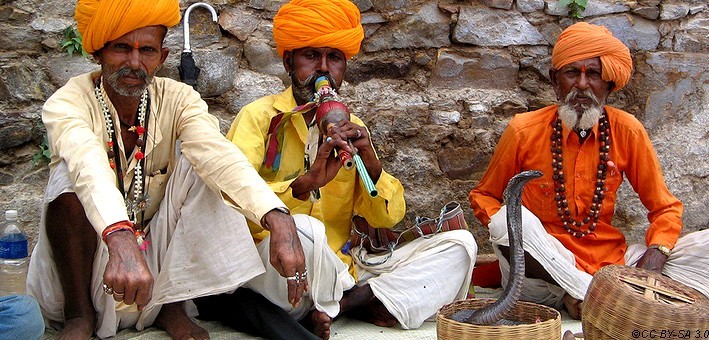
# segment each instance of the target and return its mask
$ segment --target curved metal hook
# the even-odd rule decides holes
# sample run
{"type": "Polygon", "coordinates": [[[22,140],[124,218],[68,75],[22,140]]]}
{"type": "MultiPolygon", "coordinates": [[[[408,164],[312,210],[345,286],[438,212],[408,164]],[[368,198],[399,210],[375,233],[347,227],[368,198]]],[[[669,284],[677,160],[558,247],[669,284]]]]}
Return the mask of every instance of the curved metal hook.
{"type": "Polygon", "coordinates": [[[210,5],[206,3],[199,2],[193,4],[188,7],[185,13],[183,20],[183,29],[184,43],[183,52],[191,52],[190,44],[189,29],[189,16],[192,10],[197,7],[203,7],[207,9],[211,12],[213,22],[217,22],[218,18],[215,9],[210,5]]]}

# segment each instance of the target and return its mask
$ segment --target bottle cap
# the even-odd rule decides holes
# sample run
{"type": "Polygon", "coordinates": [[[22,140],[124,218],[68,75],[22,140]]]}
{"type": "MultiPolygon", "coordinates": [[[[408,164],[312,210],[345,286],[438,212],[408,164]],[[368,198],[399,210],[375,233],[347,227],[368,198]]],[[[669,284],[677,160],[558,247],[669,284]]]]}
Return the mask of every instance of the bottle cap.
{"type": "Polygon", "coordinates": [[[18,215],[18,214],[17,210],[7,210],[5,213],[5,218],[6,220],[13,219],[13,220],[17,219],[18,215]]]}

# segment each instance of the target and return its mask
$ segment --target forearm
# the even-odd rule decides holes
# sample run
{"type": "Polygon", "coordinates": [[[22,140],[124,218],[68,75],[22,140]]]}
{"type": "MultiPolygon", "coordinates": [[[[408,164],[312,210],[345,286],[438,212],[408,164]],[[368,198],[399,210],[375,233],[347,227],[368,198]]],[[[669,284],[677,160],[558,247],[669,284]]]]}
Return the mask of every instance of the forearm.
{"type": "Polygon", "coordinates": [[[473,210],[474,214],[485,227],[489,224],[491,216],[492,216],[498,211],[499,211],[502,205],[501,199],[496,198],[495,196],[489,193],[482,191],[477,187],[471,191],[469,195],[470,206],[473,210]]]}
{"type": "Polygon", "coordinates": [[[290,186],[292,190],[292,197],[301,200],[306,200],[310,192],[317,189],[321,187],[313,177],[313,176],[308,175],[312,173],[307,173],[298,177],[292,182],[290,186]]]}
{"type": "Polygon", "coordinates": [[[52,150],[52,172],[57,172],[59,177],[68,178],[75,193],[82,205],[87,217],[97,233],[101,233],[106,226],[116,222],[128,219],[123,196],[119,191],[116,185],[116,173],[110,168],[107,155],[101,140],[84,121],[77,116],[66,115],[63,110],[52,110],[44,109],[43,116],[52,150]]]}
{"type": "Polygon", "coordinates": [[[373,152],[363,152],[360,156],[367,170],[368,174],[367,174],[372,180],[372,182],[377,183],[382,173],[382,167],[381,162],[376,156],[373,152]]]}
{"type": "Polygon", "coordinates": [[[406,211],[406,206],[404,194],[404,188],[399,180],[384,171],[382,171],[378,180],[375,184],[378,194],[376,197],[370,197],[360,180],[359,186],[356,191],[355,202],[355,213],[365,217],[371,226],[378,227],[391,228],[403,219],[406,211]]]}

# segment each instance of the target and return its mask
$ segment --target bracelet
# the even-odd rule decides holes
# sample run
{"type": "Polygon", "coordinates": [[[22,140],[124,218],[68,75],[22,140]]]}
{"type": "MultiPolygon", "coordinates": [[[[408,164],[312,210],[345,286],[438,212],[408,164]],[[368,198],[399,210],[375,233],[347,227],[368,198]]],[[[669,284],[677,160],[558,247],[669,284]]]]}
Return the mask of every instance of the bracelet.
{"type": "Polygon", "coordinates": [[[114,223],[113,225],[109,226],[103,230],[102,234],[102,238],[105,243],[106,241],[108,236],[116,232],[123,231],[129,231],[133,234],[135,234],[135,230],[132,228],[132,224],[128,221],[122,221],[120,222],[114,223]]]}
{"type": "Polygon", "coordinates": [[[664,255],[669,258],[671,251],[667,246],[660,244],[654,244],[656,245],[651,245],[649,248],[657,249],[659,251],[664,255]]]}

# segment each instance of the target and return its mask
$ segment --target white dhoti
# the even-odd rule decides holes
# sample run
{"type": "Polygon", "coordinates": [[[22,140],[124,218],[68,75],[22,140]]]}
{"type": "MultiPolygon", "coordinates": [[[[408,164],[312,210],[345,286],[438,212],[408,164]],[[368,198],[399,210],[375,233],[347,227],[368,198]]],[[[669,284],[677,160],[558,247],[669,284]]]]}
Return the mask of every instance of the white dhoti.
{"type": "Polygon", "coordinates": [[[275,304],[282,308],[297,320],[304,318],[313,308],[325,313],[331,317],[339,315],[339,302],[343,295],[343,292],[353,287],[355,282],[353,277],[349,273],[347,267],[328,246],[324,225],[318,220],[307,215],[295,214],[294,218],[306,260],[307,276],[309,291],[304,293],[301,303],[295,309],[288,301],[288,287],[287,280],[279,274],[269,262],[270,240],[270,235],[260,242],[257,247],[263,264],[266,268],[266,272],[258,276],[243,286],[259,293],[275,304]]]}
{"type": "MultiPolygon", "coordinates": [[[[389,260],[379,265],[367,265],[358,258],[359,247],[353,248],[351,252],[355,260],[359,277],[359,285],[369,284],[374,294],[399,322],[404,329],[414,329],[420,327],[423,322],[433,317],[442,306],[457,300],[464,299],[468,294],[477,252],[477,242],[468,230],[454,230],[437,234],[429,238],[417,238],[396,248],[389,260]]],[[[376,263],[381,261],[385,255],[365,254],[363,258],[367,263],[376,263]]]]}
{"type": "MultiPolygon", "coordinates": [[[[222,293],[234,290],[265,270],[257,253],[244,216],[224,203],[221,198],[204,184],[187,160],[182,157],[168,182],[166,192],[158,210],[149,224],[148,238],[150,245],[143,253],[154,278],[152,299],[141,313],[134,306],[128,306],[114,301],[113,297],[104,293],[102,287],[102,278],[108,259],[108,249],[97,234],[98,245],[93,263],[91,295],[97,314],[97,325],[96,334],[101,338],[114,336],[119,329],[134,327],[140,330],[151,325],[164,304],[189,300],[197,297],[222,293]]],[[[48,325],[61,325],[64,320],[64,297],[54,258],[45,229],[47,205],[63,193],[73,192],[65,164],[60,164],[50,175],[49,183],[46,189],[38,243],[33,252],[30,263],[27,281],[27,293],[37,299],[48,325]]],[[[190,301],[187,307],[188,315],[195,316],[196,309],[190,301]]]]}
{"type": "MultiPolygon", "coordinates": [[[[471,233],[462,229],[439,234],[427,239],[419,238],[396,248],[391,258],[381,265],[369,266],[360,263],[355,256],[359,251],[359,247],[352,248],[351,253],[355,257],[359,278],[359,286],[369,283],[374,294],[405,329],[417,328],[427,319],[433,316],[443,305],[467,296],[477,252],[477,245],[471,233]]],[[[314,308],[335,318],[339,313],[339,303],[344,291],[354,288],[355,282],[347,267],[328,246],[323,224],[318,220],[306,215],[294,215],[305,254],[308,273],[309,292],[304,293],[303,302],[295,309],[287,301],[287,282],[269,263],[269,238],[264,239],[257,247],[267,271],[249,282],[245,286],[261,294],[299,320],[314,308]]],[[[381,260],[385,255],[364,254],[365,261],[374,262],[381,260]]]]}
{"type": "MultiPolygon", "coordinates": [[[[559,285],[548,283],[540,279],[525,278],[520,299],[550,306],[559,309],[564,305],[562,299],[566,292],[575,299],[583,300],[591,282],[593,276],[576,268],[575,255],[563,246],[557,239],[547,233],[538,218],[523,206],[522,208],[523,249],[539,262],[559,285]]],[[[709,245],[709,229],[688,234],[679,238],[662,271],[664,275],[695,289],[709,297],[709,254],[706,250],[709,245]]],[[[492,216],[488,226],[494,251],[500,262],[503,286],[509,279],[510,266],[497,246],[508,246],[509,242],[506,223],[506,206],[504,206],[492,216]]],[[[626,266],[635,266],[647,249],[643,244],[633,244],[628,247],[625,257],[626,266]]]]}

